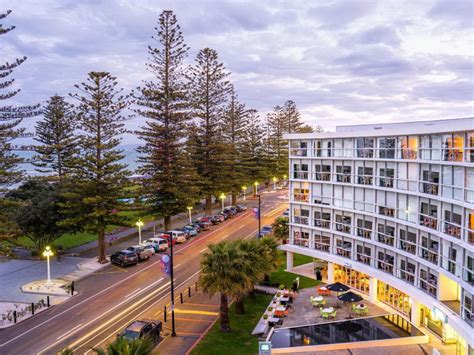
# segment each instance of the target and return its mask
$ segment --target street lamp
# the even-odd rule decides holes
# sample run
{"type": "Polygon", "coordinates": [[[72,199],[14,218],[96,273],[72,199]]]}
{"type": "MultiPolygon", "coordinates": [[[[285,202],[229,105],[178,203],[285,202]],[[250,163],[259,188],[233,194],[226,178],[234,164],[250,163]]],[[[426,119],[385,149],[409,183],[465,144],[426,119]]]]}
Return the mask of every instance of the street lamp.
{"type": "Polygon", "coordinates": [[[224,203],[226,196],[224,193],[221,193],[220,198],[221,199],[222,211],[224,211],[224,203]]]}
{"type": "Polygon", "coordinates": [[[193,207],[192,206],[188,206],[187,208],[189,213],[189,223],[192,223],[192,211],[193,207]]]}
{"type": "Polygon", "coordinates": [[[47,258],[47,281],[48,283],[51,282],[50,267],[50,257],[53,256],[53,253],[50,247],[51,246],[46,246],[44,252],[43,251],[43,256],[47,258]]]}
{"type": "Polygon", "coordinates": [[[144,224],[142,220],[140,218],[136,223],[137,228],[138,226],[139,240],[139,244],[143,243],[142,242],[141,233],[141,228],[144,224]]]}
{"type": "Polygon", "coordinates": [[[246,198],[246,194],[247,186],[242,186],[243,195],[243,199],[245,202],[246,198]]]}
{"type": "Polygon", "coordinates": [[[254,197],[258,196],[257,195],[257,191],[259,183],[256,181],[254,183],[254,197]]]}
{"type": "Polygon", "coordinates": [[[273,189],[276,190],[276,183],[278,179],[276,179],[278,178],[274,176],[272,179],[273,181],[273,189]]]}

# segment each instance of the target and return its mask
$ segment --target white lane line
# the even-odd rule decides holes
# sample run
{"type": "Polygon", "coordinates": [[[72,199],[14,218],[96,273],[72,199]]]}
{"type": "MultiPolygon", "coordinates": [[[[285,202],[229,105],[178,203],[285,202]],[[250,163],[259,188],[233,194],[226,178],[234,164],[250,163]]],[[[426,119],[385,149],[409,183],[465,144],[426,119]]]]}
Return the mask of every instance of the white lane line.
{"type": "Polygon", "coordinates": [[[206,251],[207,250],[209,249],[207,248],[208,247],[204,248],[198,253],[202,253],[206,251]]]}
{"type": "Polygon", "coordinates": [[[139,288],[125,296],[125,299],[127,299],[133,296],[139,292],[140,292],[141,288],[141,287],[139,288]]]}
{"type": "Polygon", "coordinates": [[[173,267],[175,269],[182,265],[181,263],[176,265],[173,267]]]}
{"type": "Polygon", "coordinates": [[[229,237],[229,235],[226,235],[221,238],[224,239],[225,239],[229,237]]]}
{"type": "Polygon", "coordinates": [[[241,225],[241,226],[236,229],[239,230],[245,227],[245,225],[241,225]]]}
{"type": "Polygon", "coordinates": [[[66,337],[72,332],[78,328],[83,324],[81,323],[75,327],[71,329],[67,332],[58,337],[57,336],[57,340],[58,340],[62,339],[66,337]]]}

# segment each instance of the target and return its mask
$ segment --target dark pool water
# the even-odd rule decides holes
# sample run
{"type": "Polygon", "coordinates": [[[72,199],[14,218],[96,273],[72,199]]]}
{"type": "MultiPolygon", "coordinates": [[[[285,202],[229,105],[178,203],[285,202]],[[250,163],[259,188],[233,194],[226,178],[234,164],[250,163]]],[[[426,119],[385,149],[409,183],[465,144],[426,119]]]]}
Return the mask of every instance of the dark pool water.
{"type": "Polygon", "coordinates": [[[321,345],[338,343],[342,343],[400,338],[423,335],[422,332],[402,317],[398,315],[389,315],[358,319],[340,321],[331,323],[296,327],[275,329],[271,338],[272,348],[279,348],[321,345]]]}

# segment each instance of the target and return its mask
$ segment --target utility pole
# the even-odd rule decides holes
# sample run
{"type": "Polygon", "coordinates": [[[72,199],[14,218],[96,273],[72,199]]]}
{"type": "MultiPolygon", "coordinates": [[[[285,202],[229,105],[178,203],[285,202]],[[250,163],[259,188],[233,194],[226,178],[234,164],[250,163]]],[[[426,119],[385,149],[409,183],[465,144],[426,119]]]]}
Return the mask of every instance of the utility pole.
{"type": "Polygon", "coordinates": [[[175,328],[175,324],[174,303],[174,283],[173,262],[173,246],[174,242],[172,234],[170,237],[170,268],[171,288],[171,309],[172,327],[171,336],[174,337],[176,336],[175,328]]]}
{"type": "Polygon", "coordinates": [[[261,224],[261,196],[260,194],[256,195],[258,196],[258,234],[260,238],[261,224]]]}

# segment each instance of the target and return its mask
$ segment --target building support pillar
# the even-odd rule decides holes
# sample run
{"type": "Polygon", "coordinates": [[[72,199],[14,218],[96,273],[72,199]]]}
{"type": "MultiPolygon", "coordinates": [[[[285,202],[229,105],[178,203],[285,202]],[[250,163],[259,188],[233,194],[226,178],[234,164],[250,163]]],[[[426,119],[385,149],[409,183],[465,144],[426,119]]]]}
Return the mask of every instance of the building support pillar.
{"type": "Polygon", "coordinates": [[[412,299],[411,306],[410,320],[416,327],[420,326],[421,322],[421,303],[417,301],[412,299]]]}
{"type": "Polygon", "coordinates": [[[328,284],[334,283],[334,278],[335,280],[334,273],[334,264],[335,263],[329,262],[327,264],[327,283],[330,283],[328,284]]]}
{"type": "Polygon", "coordinates": [[[376,302],[377,300],[377,291],[378,281],[376,278],[372,277],[370,277],[369,280],[369,300],[372,302],[376,302]]]}
{"type": "Polygon", "coordinates": [[[294,253],[292,252],[287,251],[286,253],[287,261],[287,266],[286,270],[290,272],[293,271],[293,257],[294,253]]]}

